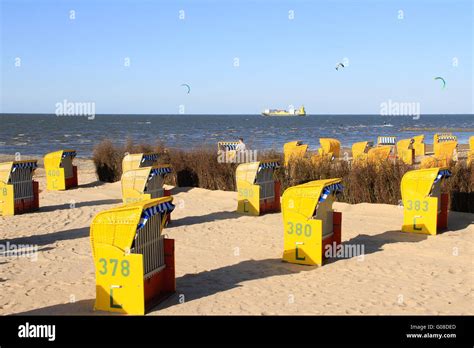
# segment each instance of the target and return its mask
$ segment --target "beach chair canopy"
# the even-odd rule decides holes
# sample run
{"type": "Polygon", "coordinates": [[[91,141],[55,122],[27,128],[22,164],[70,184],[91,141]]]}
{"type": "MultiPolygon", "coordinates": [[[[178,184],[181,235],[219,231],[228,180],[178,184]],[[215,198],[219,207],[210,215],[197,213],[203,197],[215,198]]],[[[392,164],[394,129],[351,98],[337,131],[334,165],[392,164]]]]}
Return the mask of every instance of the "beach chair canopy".
{"type": "Polygon", "coordinates": [[[37,160],[25,160],[23,161],[16,161],[6,162],[0,163],[0,181],[6,184],[10,183],[11,174],[19,170],[27,170],[32,173],[37,167],[37,160]]]}
{"type": "Polygon", "coordinates": [[[144,153],[128,154],[123,158],[122,165],[123,171],[125,171],[143,167],[147,167],[151,166],[156,165],[159,158],[159,154],[154,152],[150,153],[144,153]]]}
{"type": "Polygon", "coordinates": [[[129,170],[123,173],[121,178],[122,196],[125,203],[130,203],[138,200],[162,197],[164,194],[163,187],[165,176],[166,175],[172,172],[171,166],[165,164],[150,167],[146,167],[129,170]]]}
{"type": "Polygon", "coordinates": [[[398,141],[397,144],[397,151],[412,149],[413,148],[414,140],[415,139],[411,138],[409,139],[403,139],[398,141]]]}
{"type": "Polygon", "coordinates": [[[95,256],[95,245],[100,244],[106,244],[111,245],[124,251],[130,250],[138,230],[143,229],[150,217],[160,213],[163,214],[171,213],[174,208],[172,201],[172,197],[168,196],[155,199],[123,205],[119,207],[104,211],[95,216],[92,222],[90,234],[93,252],[95,256]]]}
{"type": "Polygon", "coordinates": [[[227,151],[232,150],[236,150],[236,148],[239,143],[240,142],[232,141],[226,141],[228,142],[222,141],[224,142],[218,142],[218,150],[223,150],[227,151]]]}
{"type": "Polygon", "coordinates": [[[373,142],[365,141],[361,142],[358,142],[353,144],[351,150],[352,148],[352,155],[353,159],[357,159],[360,156],[367,153],[369,149],[373,147],[373,142]]]}
{"type": "Polygon", "coordinates": [[[340,150],[341,146],[340,142],[336,139],[332,138],[320,138],[319,140],[321,147],[319,150],[319,154],[322,155],[331,155],[337,158],[340,156],[340,150]]]}
{"type": "Polygon", "coordinates": [[[412,146],[414,150],[415,154],[415,156],[424,156],[425,154],[425,145],[424,140],[425,136],[423,135],[413,136],[413,142],[412,146]]]}
{"type": "Polygon", "coordinates": [[[425,197],[430,196],[433,190],[434,186],[442,180],[451,176],[451,172],[449,171],[447,167],[440,167],[438,168],[432,168],[413,170],[406,173],[405,174],[402,179],[401,184],[402,200],[406,197],[421,199],[425,197]]]}
{"type": "Polygon", "coordinates": [[[292,212],[297,213],[308,219],[316,215],[317,208],[318,204],[324,202],[330,195],[334,195],[343,191],[343,186],[340,178],[331,179],[318,180],[295,186],[289,188],[284,192],[283,199],[283,205],[284,207],[283,212],[292,212]]]}
{"type": "Polygon", "coordinates": [[[306,153],[308,148],[308,144],[305,144],[301,141],[292,141],[284,144],[283,148],[285,165],[289,165],[288,164],[291,159],[302,158],[304,157],[306,153]]]}
{"type": "Polygon", "coordinates": [[[419,136],[415,136],[412,138],[414,141],[414,143],[423,143],[424,141],[425,136],[423,135],[417,135],[419,136]]]}
{"type": "Polygon", "coordinates": [[[263,170],[268,169],[277,169],[280,165],[278,160],[264,160],[256,162],[243,163],[238,166],[236,170],[236,179],[244,181],[252,184],[256,183],[257,174],[263,170]]]}
{"type": "Polygon", "coordinates": [[[71,159],[75,158],[77,154],[75,150],[68,149],[66,150],[61,150],[49,153],[44,156],[45,167],[46,166],[54,168],[60,168],[62,164],[62,160],[66,158],[71,158],[71,159]]]}
{"type": "Polygon", "coordinates": [[[392,150],[392,146],[390,145],[382,145],[369,149],[368,154],[368,160],[371,161],[379,161],[388,159],[392,150]]]}

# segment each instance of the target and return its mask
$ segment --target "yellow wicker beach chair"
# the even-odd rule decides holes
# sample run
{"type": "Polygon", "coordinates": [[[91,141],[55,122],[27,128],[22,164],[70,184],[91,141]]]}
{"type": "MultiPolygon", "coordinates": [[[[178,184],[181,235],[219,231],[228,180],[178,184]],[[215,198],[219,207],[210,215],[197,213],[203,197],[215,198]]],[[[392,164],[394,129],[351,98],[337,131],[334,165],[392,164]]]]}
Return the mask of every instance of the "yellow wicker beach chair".
{"type": "Polygon", "coordinates": [[[434,141],[433,145],[434,155],[431,157],[425,157],[421,162],[421,168],[444,167],[449,165],[451,161],[457,161],[457,150],[458,146],[457,137],[449,133],[438,133],[434,135],[434,141]]]}
{"type": "Polygon", "coordinates": [[[413,148],[415,152],[415,157],[418,156],[425,156],[426,152],[424,140],[424,135],[413,136],[414,143],[413,144],[413,148]]]}
{"type": "Polygon", "coordinates": [[[448,209],[449,195],[445,193],[441,193],[441,181],[452,175],[446,167],[437,168],[420,169],[407,172],[403,177],[401,183],[401,191],[404,210],[404,214],[402,232],[417,233],[435,235],[441,230],[447,228],[448,218],[448,209]]]}
{"type": "Polygon", "coordinates": [[[290,161],[291,160],[295,160],[300,159],[305,157],[308,148],[308,144],[303,144],[303,142],[301,141],[291,141],[293,142],[288,142],[284,144],[283,150],[284,154],[284,163],[287,167],[290,161]]]}
{"type": "Polygon", "coordinates": [[[393,150],[393,146],[389,145],[381,145],[376,147],[369,149],[367,156],[368,161],[372,163],[380,163],[380,162],[388,160],[393,150]]]}
{"type": "Polygon", "coordinates": [[[44,163],[47,181],[47,189],[53,191],[64,190],[78,186],[77,166],[72,165],[73,160],[76,156],[76,150],[62,150],[46,154],[44,157],[44,163]]]}
{"type": "Polygon", "coordinates": [[[238,203],[237,212],[244,214],[252,215],[256,216],[271,212],[280,212],[280,182],[274,179],[274,170],[280,166],[277,160],[264,160],[264,161],[245,163],[238,165],[236,172],[236,179],[238,195],[238,203]]]}
{"type": "Polygon", "coordinates": [[[447,142],[450,143],[455,142],[457,145],[457,137],[455,136],[451,133],[435,133],[433,139],[433,151],[435,156],[438,156],[439,152],[439,148],[442,144],[447,142]]]}
{"type": "Polygon", "coordinates": [[[172,168],[168,163],[163,165],[157,165],[149,167],[138,168],[124,172],[121,177],[122,197],[124,203],[132,203],[144,200],[152,199],[170,195],[170,190],[165,190],[163,186],[166,175],[172,172],[172,168]]]}
{"type": "Polygon", "coordinates": [[[130,314],[142,314],[175,291],[174,239],[165,238],[162,234],[168,215],[174,208],[171,196],[154,199],[130,204],[104,211],[96,215],[91,224],[90,235],[96,278],[96,293],[95,310],[130,314]]]}
{"type": "Polygon", "coordinates": [[[439,143],[437,147],[437,151],[435,153],[435,157],[442,160],[446,160],[446,164],[448,165],[450,161],[457,161],[457,151],[458,145],[457,141],[448,141],[450,142],[445,142],[439,143]]]}
{"type": "Polygon", "coordinates": [[[473,163],[474,163],[474,136],[471,136],[469,139],[469,148],[468,159],[467,161],[469,166],[470,165],[473,163]]]}
{"type": "Polygon", "coordinates": [[[329,250],[334,256],[337,247],[341,242],[341,233],[342,213],[333,211],[332,205],[335,199],[335,194],[342,191],[341,179],[327,179],[314,181],[288,188],[284,193],[282,199],[282,207],[284,227],[284,245],[283,260],[292,263],[311,265],[322,265],[323,261],[329,250]]]}
{"type": "Polygon", "coordinates": [[[413,165],[414,161],[415,154],[413,146],[414,142],[414,139],[403,139],[399,141],[398,141],[396,146],[397,148],[397,156],[400,160],[409,165],[413,165]]]}
{"type": "Polygon", "coordinates": [[[0,163],[0,216],[9,216],[34,211],[39,209],[39,189],[38,182],[33,180],[33,176],[34,172],[37,167],[37,160],[27,160],[25,161],[16,161],[0,163]]]}
{"type": "Polygon", "coordinates": [[[122,171],[125,172],[129,170],[157,165],[158,163],[159,154],[153,152],[151,153],[144,153],[128,154],[123,158],[122,163],[122,171]]]}
{"type": "Polygon", "coordinates": [[[364,162],[367,160],[368,156],[368,152],[372,147],[373,149],[373,142],[364,141],[362,142],[358,142],[353,144],[352,147],[352,158],[354,163],[359,162],[364,162]]]}
{"type": "Polygon", "coordinates": [[[319,139],[321,147],[321,148],[318,149],[318,153],[320,156],[324,156],[333,159],[339,158],[340,156],[340,152],[341,146],[340,142],[336,139],[330,138],[321,138],[319,139]]]}

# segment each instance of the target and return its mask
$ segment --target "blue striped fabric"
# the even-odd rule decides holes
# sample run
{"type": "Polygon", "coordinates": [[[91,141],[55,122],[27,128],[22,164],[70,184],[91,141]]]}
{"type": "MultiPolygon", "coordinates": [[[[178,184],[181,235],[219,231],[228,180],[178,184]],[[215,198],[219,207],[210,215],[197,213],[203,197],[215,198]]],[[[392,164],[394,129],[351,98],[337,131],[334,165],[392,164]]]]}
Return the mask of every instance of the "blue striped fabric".
{"type": "Polygon", "coordinates": [[[442,136],[438,137],[438,142],[444,142],[453,141],[457,141],[457,137],[452,135],[444,135],[446,136],[442,136]]]}
{"type": "Polygon", "coordinates": [[[153,153],[155,154],[144,154],[142,158],[141,162],[143,162],[147,160],[155,161],[158,160],[159,156],[157,153],[153,153]]]}
{"type": "Polygon", "coordinates": [[[434,183],[436,183],[442,179],[443,178],[448,178],[452,176],[452,173],[448,170],[440,170],[438,173],[437,177],[435,179],[434,183]]]}
{"type": "Polygon", "coordinates": [[[390,136],[381,136],[380,138],[379,136],[378,143],[380,145],[395,145],[396,143],[396,137],[390,136]]]}
{"type": "Polygon", "coordinates": [[[137,230],[143,228],[147,222],[151,217],[160,213],[164,213],[166,212],[170,213],[174,210],[175,206],[170,202],[165,202],[149,208],[143,210],[140,222],[137,227],[137,230]]]}
{"type": "Polygon", "coordinates": [[[172,168],[170,167],[164,167],[160,168],[153,168],[150,173],[149,176],[148,180],[151,180],[154,176],[159,175],[164,175],[172,172],[172,168]]]}
{"type": "Polygon", "coordinates": [[[38,167],[37,164],[37,162],[22,162],[20,163],[15,163],[14,162],[12,171],[14,171],[17,169],[22,169],[26,168],[35,169],[38,167]]]}
{"type": "Polygon", "coordinates": [[[318,203],[320,203],[326,200],[330,193],[338,193],[343,191],[343,185],[339,183],[337,183],[335,184],[329,185],[325,187],[324,188],[322,193],[319,199],[318,203]]]}
{"type": "Polygon", "coordinates": [[[235,150],[237,146],[236,144],[221,144],[221,146],[227,150],[235,150]]]}
{"type": "Polygon", "coordinates": [[[62,155],[62,157],[63,159],[67,157],[72,157],[72,158],[76,157],[77,154],[76,151],[64,151],[62,155]]]}
{"type": "Polygon", "coordinates": [[[274,168],[279,168],[280,166],[281,165],[277,162],[262,162],[264,163],[260,163],[258,170],[259,172],[261,169],[274,168]]]}

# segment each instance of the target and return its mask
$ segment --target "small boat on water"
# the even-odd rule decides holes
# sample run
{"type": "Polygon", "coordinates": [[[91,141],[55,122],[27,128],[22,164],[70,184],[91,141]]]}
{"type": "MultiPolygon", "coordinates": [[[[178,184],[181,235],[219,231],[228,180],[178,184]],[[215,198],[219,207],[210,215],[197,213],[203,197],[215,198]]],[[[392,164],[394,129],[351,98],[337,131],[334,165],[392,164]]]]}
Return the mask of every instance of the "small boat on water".
{"type": "Polygon", "coordinates": [[[284,110],[272,109],[267,109],[262,112],[263,117],[264,116],[306,116],[306,114],[304,106],[301,106],[300,109],[296,110],[295,109],[291,109],[288,111],[284,110]]]}

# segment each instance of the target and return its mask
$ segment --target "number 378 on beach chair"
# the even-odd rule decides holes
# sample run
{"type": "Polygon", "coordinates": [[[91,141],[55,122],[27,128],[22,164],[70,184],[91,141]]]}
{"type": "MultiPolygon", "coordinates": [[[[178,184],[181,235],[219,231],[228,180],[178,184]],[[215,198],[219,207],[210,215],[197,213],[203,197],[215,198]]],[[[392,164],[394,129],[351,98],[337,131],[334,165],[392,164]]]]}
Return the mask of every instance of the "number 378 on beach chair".
{"type": "Polygon", "coordinates": [[[171,196],[125,205],[99,213],[92,221],[90,235],[96,273],[96,295],[95,310],[99,310],[130,314],[142,314],[171,294],[175,292],[174,239],[166,239],[162,234],[169,214],[174,208],[171,196]]]}
{"type": "Polygon", "coordinates": [[[78,186],[77,166],[73,166],[72,162],[76,154],[76,150],[62,150],[46,154],[44,158],[44,163],[47,181],[47,190],[64,190],[78,186]]]}
{"type": "Polygon", "coordinates": [[[448,206],[449,196],[445,193],[441,193],[441,184],[442,180],[451,176],[450,172],[446,167],[438,168],[420,169],[407,172],[403,177],[401,183],[401,190],[404,212],[402,231],[407,232],[435,235],[441,230],[447,228],[448,216],[448,206]]]}
{"type": "Polygon", "coordinates": [[[38,165],[36,160],[18,161],[0,163],[0,216],[8,216],[37,210],[39,207],[39,189],[38,182],[33,180],[33,174],[38,165]]]}
{"type": "Polygon", "coordinates": [[[332,248],[332,255],[336,253],[335,249],[341,242],[341,235],[342,213],[333,211],[332,206],[336,194],[342,191],[341,179],[327,179],[314,181],[288,188],[283,194],[282,207],[284,227],[284,245],[283,260],[292,263],[311,265],[322,265],[327,249],[332,248]]]}

